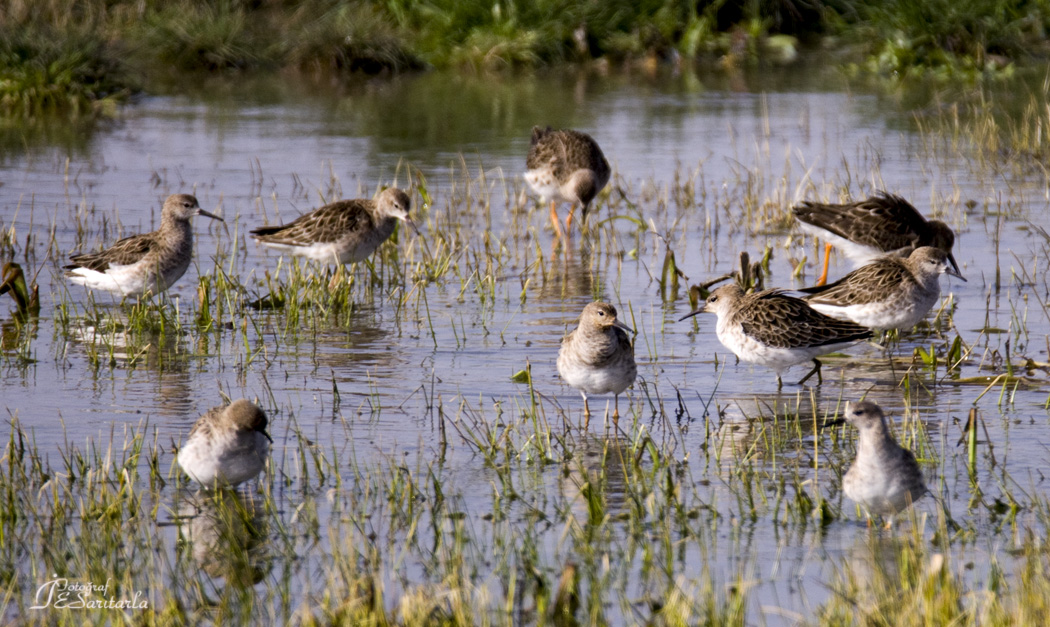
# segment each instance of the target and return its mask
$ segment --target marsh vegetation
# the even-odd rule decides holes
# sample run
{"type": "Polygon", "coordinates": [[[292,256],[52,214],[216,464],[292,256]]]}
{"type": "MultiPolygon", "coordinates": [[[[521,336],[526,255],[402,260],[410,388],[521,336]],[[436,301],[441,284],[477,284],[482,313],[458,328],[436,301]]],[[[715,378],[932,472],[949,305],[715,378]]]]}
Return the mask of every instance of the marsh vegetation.
{"type": "MultiPolygon", "coordinates": [[[[1049,439],[1046,171],[1038,166],[1049,128],[1039,84],[1025,102],[976,108],[966,101],[912,113],[876,95],[846,91],[818,71],[726,77],[689,74],[642,80],[638,76],[587,72],[482,80],[432,73],[338,94],[257,90],[148,99],[116,127],[71,152],[46,146],[5,148],[0,189],[0,255],[15,260],[41,285],[39,316],[3,303],[0,388],[10,427],[0,456],[0,573],[5,621],[37,624],[1028,624],[1050,604],[1045,541],[1050,507],[1042,462],[1049,439]],[[806,285],[814,276],[818,245],[791,228],[789,206],[801,198],[843,199],[889,188],[946,222],[960,237],[956,254],[969,283],[945,285],[941,303],[920,328],[884,345],[864,344],[826,360],[823,384],[778,391],[771,371],[741,363],[721,349],[709,320],[674,323],[690,309],[690,288],[738,267],[742,250],[767,286],[806,285]],[[155,226],[160,201],[171,192],[193,193],[226,222],[198,223],[195,265],[166,296],[125,304],[63,281],[60,266],[71,251],[93,249],[155,226]],[[250,229],[264,222],[278,223],[337,198],[371,197],[382,184],[409,189],[421,234],[400,230],[369,259],[335,280],[328,267],[281,257],[245,240],[250,229]],[[925,499],[889,533],[870,530],[851,501],[843,498],[840,479],[856,449],[855,431],[824,426],[839,417],[846,400],[876,399],[892,419],[897,440],[914,451],[937,498],[925,499]],[[538,120],[592,132],[614,166],[612,184],[597,199],[586,233],[558,246],[546,221],[547,209],[526,193],[521,177],[530,128],[538,120]],[[587,432],[582,429],[582,400],[555,376],[558,341],[586,303],[598,297],[615,303],[620,317],[635,330],[639,382],[621,398],[619,429],[601,421],[602,402],[587,432]],[[242,492],[199,493],[175,465],[175,449],[203,411],[227,398],[254,398],[270,417],[273,457],[263,475],[242,492]],[[33,609],[42,586],[56,578],[110,585],[108,596],[149,605],[116,610],[33,609]]],[[[1027,88],[1011,84],[1007,95],[1020,102],[1027,88]]]]}
{"type": "Polygon", "coordinates": [[[924,81],[968,84],[1010,76],[1016,70],[1046,59],[1050,11],[1040,3],[999,0],[911,3],[898,0],[814,2],[684,2],[680,0],[491,2],[480,0],[437,0],[425,3],[396,0],[309,0],[305,2],[222,0],[129,1],[125,0],[13,0],[0,9],[0,119],[25,125],[55,114],[85,121],[113,117],[135,92],[158,93],[175,83],[211,76],[254,73],[308,76],[332,84],[363,76],[451,68],[474,73],[569,65],[608,68],[613,65],[646,69],[716,67],[729,71],[795,62],[807,52],[830,56],[840,68],[881,81],[887,86],[924,81]]]}

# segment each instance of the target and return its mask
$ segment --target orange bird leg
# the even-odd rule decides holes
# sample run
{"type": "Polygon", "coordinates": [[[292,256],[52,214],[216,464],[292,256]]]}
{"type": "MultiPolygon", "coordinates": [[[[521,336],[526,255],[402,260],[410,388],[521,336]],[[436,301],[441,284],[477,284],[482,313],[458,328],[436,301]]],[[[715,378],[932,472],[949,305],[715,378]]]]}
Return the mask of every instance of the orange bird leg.
{"type": "Polygon", "coordinates": [[[556,212],[556,208],[557,204],[553,199],[550,206],[550,217],[554,231],[557,237],[560,238],[564,235],[561,229],[560,222],[556,212]]]}
{"type": "Polygon", "coordinates": [[[575,203],[570,206],[570,210],[566,220],[566,232],[571,232],[571,226],[574,217],[575,203]]]}
{"type": "Polygon", "coordinates": [[[825,243],[825,252],[823,264],[823,271],[816,283],[817,286],[821,286],[826,285],[829,265],[830,253],[832,249],[832,245],[829,243],[825,243]]]}

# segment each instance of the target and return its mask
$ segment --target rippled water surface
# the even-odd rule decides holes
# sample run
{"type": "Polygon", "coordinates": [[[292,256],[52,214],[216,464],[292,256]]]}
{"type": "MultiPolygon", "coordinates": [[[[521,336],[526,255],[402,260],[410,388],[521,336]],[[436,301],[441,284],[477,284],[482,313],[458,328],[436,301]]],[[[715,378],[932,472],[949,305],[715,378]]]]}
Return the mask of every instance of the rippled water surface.
{"type": "MultiPolygon", "coordinates": [[[[600,466],[604,447],[631,447],[647,432],[660,455],[680,461],[708,544],[683,543],[670,577],[749,578],[748,622],[774,624],[813,619],[837,567],[867,550],[868,531],[838,486],[852,447],[839,430],[814,436],[813,423],[839,412],[841,402],[866,395],[881,404],[922,459],[924,470],[954,518],[973,526],[975,540],[959,549],[958,564],[987,564],[1001,520],[975,502],[959,439],[970,408],[979,408],[985,459],[976,478],[988,503],[1015,489],[1046,496],[1041,471],[1049,442],[1045,369],[1030,370],[1013,386],[976,378],[1004,372],[1004,361],[1047,363],[1046,249],[1038,228],[1050,229],[1046,177],[984,166],[964,147],[951,148],[917,131],[910,113],[877,96],[852,92],[829,72],[805,71],[746,78],[544,75],[502,80],[424,75],[339,88],[204,85],[188,93],[142,99],[113,124],[67,146],[14,146],[0,153],[0,225],[9,236],[2,254],[38,274],[43,309],[28,341],[3,300],[2,406],[53,460],[66,443],[107,442],[127,424],[156,433],[161,471],[174,481],[172,450],[200,414],[227,396],[257,398],[270,415],[275,447],[272,474],[283,520],[294,519],[304,494],[319,496],[318,517],[342,516],[340,492],[356,481],[352,467],[431,469],[479,538],[499,524],[532,528],[546,573],[556,575],[566,549],[562,525],[534,522],[529,509],[550,510],[563,501],[586,518],[575,473],[600,466]],[[772,370],[737,362],[715,339],[713,315],[676,323],[690,308],[687,288],[734,270],[744,249],[755,259],[771,247],[767,286],[798,287],[812,283],[821,246],[793,230],[787,209],[800,199],[860,198],[881,188],[900,194],[956,230],[955,255],[968,282],[942,277],[944,307],[937,319],[887,349],[867,343],[825,360],[823,385],[798,387],[804,366],[790,369],[779,392],[772,370]],[[217,328],[202,332],[192,325],[201,275],[236,277],[242,304],[268,295],[272,281],[288,282],[290,262],[244,238],[253,226],[286,220],[336,198],[367,197],[391,183],[411,189],[420,235],[401,231],[369,268],[354,268],[353,311],[314,318],[311,307],[292,325],[283,309],[256,311],[232,303],[217,328]],[[69,256],[157,226],[162,199],[175,192],[193,193],[226,223],[196,218],[196,261],[165,302],[187,325],[183,330],[128,338],[91,322],[96,312],[120,318],[122,306],[64,281],[60,267],[69,256]],[[591,232],[555,247],[545,208],[527,194],[521,177],[532,125],[572,126],[596,137],[614,168],[614,180],[589,218],[591,232]],[[621,401],[620,434],[610,431],[599,414],[582,435],[582,401],[555,374],[559,340],[587,302],[608,299],[635,330],[640,380],[621,401]],[[510,508],[509,523],[492,522],[494,496],[511,489],[472,440],[487,426],[496,433],[533,403],[529,387],[511,378],[529,365],[542,423],[536,430],[556,439],[572,433],[575,460],[521,471],[532,500],[510,508]],[[784,524],[791,510],[766,491],[741,497],[741,463],[772,476],[800,477],[810,496],[822,495],[839,515],[826,524],[784,524]],[[342,483],[301,478],[301,437],[343,461],[342,483]],[[912,357],[917,346],[943,353],[957,336],[970,353],[963,366],[949,375],[912,357]],[[668,249],[686,276],[677,290],[659,284],[668,249]]],[[[606,466],[606,497],[613,538],[632,536],[615,522],[618,509],[634,507],[622,486],[633,479],[606,466]]],[[[427,566],[409,559],[389,572],[387,601],[431,579],[427,566]]],[[[293,572],[306,596],[319,590],[316,564],[293,572]]],[[[502,589],[495,568],[475,568],[478,586],[502,589]]],[[[627,620],[628,610],[609,601],[609,620],[627,620]]],[[[831,276],[850,270],[849,261],[834,255],[831,276]]],[[[170,522],[177,508],[173,497],[157,518],[170,522]]],[[[301,273],[324,274],[326,269],[303,263],[301,273]]],[[[934,517],[937,508],[927,498],[919,510],[934,517]]]]}

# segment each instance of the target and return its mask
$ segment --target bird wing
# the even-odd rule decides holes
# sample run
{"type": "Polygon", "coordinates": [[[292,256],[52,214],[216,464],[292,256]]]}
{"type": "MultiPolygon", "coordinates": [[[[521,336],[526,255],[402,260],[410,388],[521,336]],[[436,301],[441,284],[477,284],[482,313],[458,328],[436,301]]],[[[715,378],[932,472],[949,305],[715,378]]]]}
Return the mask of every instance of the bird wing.
{"type": "Polygon", "coordinates": [[[612,327],[604,333],[612,333],[612,342],[603,342],[596,348],[588,352],[586,360],[591,366],[600,368],[617,362],[628,357],[633,361],[634,353],[634,348],[628,335],[624,330],[617,327],[612,327]]]}
{"type": "Polygon", "coordinates": [[[556,156],[555,149],[555,144],[559,143],[555,139],[555,131],[549,126],[544,129],[538,127],[534,127],[529,151],[526,160],[526,167],[531,170],[540,168],[549,165],[556,156]]]}
{"type": "Polygon", "coordinates": [[[359,199],[339,201],[329,204],[303,215],[286,225],[258,227],[250,232],[260,241],[279,244],[304,246],[317,243],[327,243],[337,241],[349,233],[372,227],[372,217],[365,204],[373,201],[359,199]]]}
{"type": "Polygon", "coordinates": [[[90,253],[70,256],[73,263],[63,267],[69,270],[80,268],[84,268],[100,272],[104,272],[112,266],[121,265],[131,265],[139,261],[152,250],[156,240],[148,234],[142,234],[124,238],[118,241],[111,247],[97,253],[90,253]]]}
{"type": "Polygon", "coordinates": [[[199,432],[205,437],[208,437],[213,428],[213,424],[218,420],[219,416],[226,408],[221,406],[219,407],[211,408],[194,423],[187,437],[186,442],[199,432]]]}
{"type": "Polygon", "coordinates": [[[737,310],[736,316],[744,333],[758,342],[776,348],[794,348],[815,347],[861,340],[871,337],[872,333],[870,329],[849,321],[834,319],[815,310],[802,300],[782,294],[780,290],[767,290],[744,297],[749,301],[737,310]]]}
{"type": "Polygon", "coordinates": [[[593,138],[586,134],[580,132],[580,140],[585,143],[588,156],[586,160],[586,164],[580,167],[589,167],[594,171],[598,180],[603,182],[600,186],[604,186],[604,182],[608,181],[609,176],[611,172],[609,165],[599,145],[593,138]]]}
{"type": "Polygon", "coordinates": [[[632,360],[634,356],[634,346],[627,332],[622,329],[617,327],[613,327],[619,349],[624,355],[629,355],[632,360]]]}
{"type": "Polygon", "coordinates": [[[908,490],[912,495],[913,501],[927,491],[921,468],[911,450],[900,447],[902,454],[899,460],[900,466],[900,472],[894,472],[895,476],[906,477],[912,480],[913,485],[908,486],[908,490]]]}
{"type": "Polygon", "coordinates": [[[900,284],[907,281],[914,281],[912,275],[898,258],[884,258],[859,268],[849,273],[837,281],[826,285],[803,288],[798,291],[811,295],[804,299],[810,303],[816,303],[839,306],[858,305],[882,301],[889,291],[897,289],[900,284]]]}
{"type": "Polygon", "coordinates": [[[854,203],[840,204],[825,204],[806,201],[793,208],[793,214],[801,221],[823,229],[856,243],[896,253],[907,252],[918,246],[929,237],[929,228],[924,217],[907,201],[902,197],[884,192],[880,192],[875,196],[854,203]]]}

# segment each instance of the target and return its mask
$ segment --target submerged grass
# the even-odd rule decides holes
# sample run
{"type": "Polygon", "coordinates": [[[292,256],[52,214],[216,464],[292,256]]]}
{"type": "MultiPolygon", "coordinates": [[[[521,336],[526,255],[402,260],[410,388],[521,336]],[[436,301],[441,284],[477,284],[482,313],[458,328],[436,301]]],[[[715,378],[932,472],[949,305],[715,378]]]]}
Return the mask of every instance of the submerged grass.
{"type": "MultiPolygon", "coordinates": [[[[483,485],[489,485],[489,507],[479,508],[444,457],[361,460],[341,442],[305,438],[294,419],[281,420],[271,465],[258,482],[242,492],[199,493],[180,476],[166,435],[147,423],[59,449],[57,463],[35,443],[33,433],[15,419],[0,458],[0,571],[10,591],[3,614],[36,624],[76,624],[86,615],[55,607],[29,611],[42,601],[39,590],[57,579],[111,584],[96,597],[138,604],[123,611],[86,614],[118,623],[218,621],[236,623],[467,625],[644,623],[667,625],[750,624],[757,615],[751,591],[762,586],[761,552],[753,554],[746,530],[762,519],[787,534],[818,537],[834,527],[857,527],[857,543],[830,566],[830,595],[815,608],[819,624],[928,624],[929,619],[1019,625],[1050,603],[1045,552],[1038,537],[1050,509],[1042,498],[1017,495],[1030,515],[1004,564],[993,563],[974,580],[965,554],[976,548],[969,533],[957,533],[935,512],[931,529],[924,513],[917,513],[895,533],[864,532],[857,520],[833,505],[836,459],[850,448],[836,438],[823,445],[806,433],[815,420],[803,413],[812,401],[804,398],[762,420],[748,445],[718,428],[706,455],[683,456],[674,423],[659,419],[650,426],[636,412],[627,431],[589,434],[553,429],[533,417],[562,412],[549,401],[525,395],[515,400],[522,411],[490,413],[466,401],[443,418],[454,426],[449,446],[487,452],[483,485]],[[706,565],[726,558],[736,555],[737,571],[715,572],[706,565]],[[718,461],[712,454],[729,446],[738,453],[718,461]],[[700,477],[722,477],[716,487],[700,477]],[[498,424],[500,434],[484,434],[498,424]]],[[[290,407],[270,408],[272,416],[291,416],[290,407]]]]}
{"type": "MultiPolygon", "coordinates": [[[[1045,312],[1046,276],[1001,273],[1011,319],[995,332],[955,328],[955,300],[949,299],[922,336],[828,360],[829,370],[859,373],[797,396],[721,392],[719,381],[694,393],[673,388],[690,373],[718,367],[717,347],[694,359],[689,332],[664,323],[687,296],[669,284],[668,257],[683,273],[699,266],[726,271],[738,266],[740,249],[767,252],[741,270],[749,277],[779,256],[805,257],[809,243],[786,232],[785,215],[796,193],[865,192],[867,182],[810,183],[808,169],[788,159],[781,167],[762,142],[721,180],[706,181],[700,167],[684,169],[668,184],[618,182],[598,200],[587,235],[572,246],[546,248],[545,206],[522,198],[522,186],[462,161],[450,168],[449,184],[439,195],[417,178],[413,197],[424,235],[400,233],[367,262],[339,271],[266,255],[270,263],[246,272],[239,247],[198,250],[198,282],[189,299],[118,304],[62,296],[54,315],[56,363],[66,364],[77,342],[97,375],[143,368],[156,377],[159,396],[195,363],[258,379],[276,445],[268,472],[241,494],[198,495],[174,465],[174,448],[185,436],[173,421],[145,424],[81,441],[38,446],[34,431],[12,416],[10,436],[0,456],[0,574],[7,587],[4,620],[43,624],[81,624],[86,615],[51,608],[30,611],[40,586],[55,578],[112,583],[117,600],[143,593],[148,609],[88,614],[86,621],[117,623],[297,623],[318,625],[753,624],[780,618],[817,624],[1025,623],[1050,604],[1044,539],[1050,510],[1040,489],[1024,489],[1007,472],[1002,454],[972,422],[968,460],[955,462],[949,435],[953,422],[935,411],[937,387],[987,371],[1008,406],[1018,361],[1042,349],[1029,319],[1045,312]],[[582,299],[614,298],[637,330],[642,373],[619,424],[580,430],[579,400],[523,360],[527,384],[503,392],[460,393],[438,358],[535,341],[544,355],[555,351],[552,340],[512,322],[521,311],[567,323],[582,299]],[[855,449],[854,430],[821,428],[838,417],[841,400],[872,391],[900,396],[909,411],[895,417],[899,439],[915,451],[944,507],[928,498],[894,532],[867,531],[838,486],[855,449]],[[410,358],[436,364],[415,391],[423,401],[393,398],[368,369],[390,358],[388,377],[414,376],[383,339],[395,334],[418,343],[410,358]],[[768,591],[789,576],[808,584],[800,615],[770,602],[768,591]],[[619,292],[632,271],[659,297],[651,308],[619,292]],[[797,563],[781,564],[781,550],[800,546],[797,563]],[[491,229],[497,211],[509,214],[505,229],[491,229]],[[855,542],[843,551],[826,542],[843,537],[855,542]],[[367,380],[367,388],[344,383],[350,375],[367,380]],[[275,392],[270,384],[295,379],[275,392]]],[[[106,216],[70,208],[78,222],[76,242],[111,238],[106,216]]],[[[15,359],[5,374],[27,376],[32,366],[15,359]]],[[[1017,265],[1037,267],[1044,249],[1017,265]]]]}

